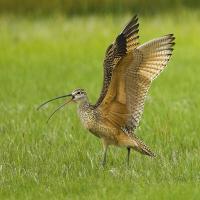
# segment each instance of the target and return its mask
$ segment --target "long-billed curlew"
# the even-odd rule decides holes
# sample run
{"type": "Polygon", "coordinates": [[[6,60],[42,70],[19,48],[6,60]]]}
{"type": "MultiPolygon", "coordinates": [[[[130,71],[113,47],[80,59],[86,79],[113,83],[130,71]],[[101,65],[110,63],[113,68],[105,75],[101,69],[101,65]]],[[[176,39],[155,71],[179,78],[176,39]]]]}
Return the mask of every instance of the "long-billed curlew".
{"type": "Polygon", "coordinates": [[[76,102],[78,105],[78,114],[85,128],[89,130],[93,134],[102,140],[104,150],[104,154],[102,164],[105,165],[108,146],[111,145],[126,147],[128,151],[127,163],[129,163],[130,150],[133,149],[143,154],[150,156],[154,156],[154,154],[135,134],[136,127],[138,126],[144,107],[145,98],[152,82],[166,66],[172,54],[175,38],[172,33],[152,40],[139,46],[138,38],[139,25],[137,16],[134,16],[115,40],[107,49],[104,61],[104,79],[101,94],[95,105],[90,105],[86,92],[82,89],[76,89],[70,94],[55,98],[48,101],[39,106],[39,108],[47,103],[56,99],[70,97],[70,99],[53,112],[49,119],[51,118],[54,113],[65,105],[70,102],[76,102]]]}

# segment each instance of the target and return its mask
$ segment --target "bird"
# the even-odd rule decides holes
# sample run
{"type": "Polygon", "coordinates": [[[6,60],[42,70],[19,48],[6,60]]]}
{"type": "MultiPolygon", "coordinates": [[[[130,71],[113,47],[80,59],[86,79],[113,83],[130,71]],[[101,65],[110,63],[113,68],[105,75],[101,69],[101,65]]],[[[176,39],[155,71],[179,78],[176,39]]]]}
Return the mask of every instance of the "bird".
{"type": "Polygon", "coordinates": [[[140,45],[139,40],[139,27],[138,16],[135,15],[116,38],[113,43],[109,45],[106,51],[103,66],[104,69],[103,84],[100,95],[95,104],[90,104],[87,94],[85,90],[79,88],[72,91],[71,93],[48,100],[39,106],[38,109],[50,102],[62,98],[69,99],[52,113],[48,119],[49,121],[53,115],[67,104],[71,102],[77,103],[77,113],[84,127],[91,133],[102,141],[103,147],[103,155],[101,163],[104,167],[106,165],[108,146],[113,145],[119,147],[123,147],[127,149],[127,165],[129,165],[130,155],[131,149],[151,157],[155,157],[156,155],[136,134],[136,130],[139,124],[144,109],[144,105],[147,94],[152,82],[165,68],[172,54],[175,43],[175,39],[174,34],[168,34],[149,41],[140,45]]]}

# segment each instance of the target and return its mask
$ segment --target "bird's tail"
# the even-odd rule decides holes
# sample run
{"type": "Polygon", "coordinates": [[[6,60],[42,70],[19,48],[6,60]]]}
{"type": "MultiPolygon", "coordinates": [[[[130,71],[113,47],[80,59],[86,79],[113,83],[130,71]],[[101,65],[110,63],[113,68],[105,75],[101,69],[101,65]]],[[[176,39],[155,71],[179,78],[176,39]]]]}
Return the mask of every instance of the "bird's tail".
{"type": "Polygon", "coordinates": [[[144,144],[144,142],[137,137],[135,136],[134,135],[132,139],[134,140],[134,146],[132,148],[137,151],[145,155],[152,156],[150,157],[155,157],[156,155],[152,152],[148,146],[144,144]]]}

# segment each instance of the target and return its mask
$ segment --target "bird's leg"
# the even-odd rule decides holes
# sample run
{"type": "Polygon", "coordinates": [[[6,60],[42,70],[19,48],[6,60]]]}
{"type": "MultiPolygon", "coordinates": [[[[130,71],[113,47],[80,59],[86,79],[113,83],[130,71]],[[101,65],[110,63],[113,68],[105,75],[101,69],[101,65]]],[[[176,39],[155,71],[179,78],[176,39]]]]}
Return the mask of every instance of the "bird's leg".
{"type": "Polygon", "coordinates": [[[131,150],[130,147],[127,147],[128,152],[127,157],[127,166],[129,166],[130,153],[131,150]]]}
{"type": "Polygon", "coordinates": [[[107,151],[107,146],[104,150],[103,155],[102,166],[104,167],[106,163],[107,151]]]}
{"type": "Polygon", "coordinates": [[[108,145],[106,141],[104,139],[103,141],[103,155],[102,166],[104,167],[106,163],[106,159],[107,155],[108,145]]]}

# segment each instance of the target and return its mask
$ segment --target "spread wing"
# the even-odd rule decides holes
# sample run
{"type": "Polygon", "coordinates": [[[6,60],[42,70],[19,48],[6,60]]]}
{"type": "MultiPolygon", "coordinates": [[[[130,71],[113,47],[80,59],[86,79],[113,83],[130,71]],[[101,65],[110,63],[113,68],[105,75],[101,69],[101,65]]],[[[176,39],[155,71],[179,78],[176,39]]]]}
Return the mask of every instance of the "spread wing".
{"type": "Polygon", "coordinates": [[[143,112],[144,104],[147,93],[152,81],[157,77],[167,64],[172,53],[173,49],[174,42],[174,38],[173,33],[165,36],[155,39],[140,46],[127,53],[124,57],[120,60],[112,71],[112,75],[110,83],[105,96],[98,108],[101,112],[103,116],[109,120],[114,125],[123,129],[128,130],[129,133],[134,131],[134,130],[138,125],[140,119],[143,112]]]}
{"type": "Polygon", "coordinates": [[[117,37],[115,41],[107,48],[105,57],[104,62],[104,80],[102,89],[101,94],[94,107],[98,107],[101,103],[106,95],[108,88],[109,87],[113,71],[113,70],[118,64],[122,59],[124,56],[133,51],[133,49],[137,47],[139,43],[138,42],[138,37],[139,39],[138,33],[139,29],[137,28],[139,27],[138,20],[137,16],[134,16],[124,29],[117,37]]]}

